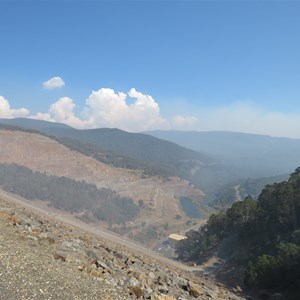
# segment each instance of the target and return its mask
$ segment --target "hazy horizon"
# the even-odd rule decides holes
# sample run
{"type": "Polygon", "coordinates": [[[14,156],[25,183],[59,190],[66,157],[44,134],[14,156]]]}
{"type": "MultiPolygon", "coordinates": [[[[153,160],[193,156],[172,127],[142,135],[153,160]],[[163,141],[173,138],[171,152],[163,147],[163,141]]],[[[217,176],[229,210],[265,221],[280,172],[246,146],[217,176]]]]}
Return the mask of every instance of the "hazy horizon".
{"type": "Polygon", "coordinates": [[[234,1],[140,1],[63,1],[45,1],[0,1],[0,32],[2,39],[2,54],[0,58],[0,118],[24,117],[64,123],[76,128],[118,128],[133,132],[152,130],[232,131],[283,137],[300,138],[300,94],[299,85],[300,21],[298,14],[300,2],[292,1],[283,2],[273,1],[254,2],[234,1]]]}

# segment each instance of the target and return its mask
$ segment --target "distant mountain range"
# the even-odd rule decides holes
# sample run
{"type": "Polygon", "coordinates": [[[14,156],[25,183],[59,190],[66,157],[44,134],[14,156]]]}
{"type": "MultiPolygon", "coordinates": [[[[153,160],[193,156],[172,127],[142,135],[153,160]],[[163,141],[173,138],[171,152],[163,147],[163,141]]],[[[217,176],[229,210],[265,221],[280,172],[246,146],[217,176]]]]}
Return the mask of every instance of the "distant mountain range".
{"type": "Polygon", "coordinates": [[[203,190],[208,195],[212,195],[223,186],[240,179],[267,177],[291,173],[300,163],[300,139],[279,138],[262,135],[249,134],[233,132],[199,132],[167,131],[153,131],[141,133],[130,133],[117,129],[99,128],[101,129],[78,130],[64,124],[20,118],[18,119],[0,119],[0,124],[6,124],[39,131],[44,134],[55,137],[58,141],[99,159],[99,149],[103,159],[103,151],[106,151],[107,162],[119,167],[148,169],[149,174],[166,174],[180,177],[203,190]]]}
{"type": "Polygon", "coordinates": [[[15,119],[0,119],[0,124],[5,124],[38,131],[53,137],[59,138],[60,142],[65,138],[79,141],[80,142],[100,146],[102,150],[110,151],[123,157],[129,157],[150,164],[155,164],[179,175],[180,171],[180,163],[186,162],[191,160],[195,160],[199,162],[207,162],[210,160],[208,156],[167,141],[145,134],[127,132],[117,129],[110,129],[106,128],[82,130],[75,129],[64,124],[21,118],[15,119]]]}
{"type": "Polygon", "coordinates": [[[187,132],[179,131],[151,131],[146,133],[153,136],[166,140],[202,153],[206,153],[223,163],[242,170],[245,175],[250,177],[271,176],[282,174],[291,173],[296,167],[300,165],[300,139],[281,138],[262,135],[233,132],[199,132],[191,131],[187,132]]]}

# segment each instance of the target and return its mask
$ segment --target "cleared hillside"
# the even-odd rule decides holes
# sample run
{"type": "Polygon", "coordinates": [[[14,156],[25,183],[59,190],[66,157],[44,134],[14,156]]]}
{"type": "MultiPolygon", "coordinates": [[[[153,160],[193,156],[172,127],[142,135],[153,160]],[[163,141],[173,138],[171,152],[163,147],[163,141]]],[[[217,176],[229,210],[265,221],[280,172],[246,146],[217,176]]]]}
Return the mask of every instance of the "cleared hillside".
{"type": "Polygon", "coordinates": [[[21,131],[0,130],[0,163],[5,164],[14,164],[25,167],[33,171],[61,177],[71,178],[77,181],[84,181],[90,184],[95,184],[99,189],[103,188],[107,188],[115,192],[121,197],[127,197],[132,199],[140,208],[140,213],[131,224],[122,229],[124,234],[131,234],[132,238],[139,239],[148,235],[151,241],[151,235],[149,233],[148,226],[155,224],[155,228],[151,227],[150,233],[155,233],[152,238],[157,241],[167,236],[170,231],[180,227],[185,227],[186,217],[180,205],[179,198],[183,195],[195,200],[201,208],[201,202],[204,196],[201,190],[192,187],[185,181],[175,177],[168,178],[168,179],[155,176],[144,178],[141,170],[130,170],[122,168],[117,168],[100,162],[92,158],[71,150],[63,145],[52,139],[39,134],[21,131]],[[162,227],[167,222],[168,226],[162,227]]]}
{"type": "Polygon", "coordinates": [[[137,133],[132,133],[117,129],[104,128],[83,130],[78,130],[70,127],[64,124],[47,122],[45,121],[16,118],[18,119],[0,119],[0,124],[6,124],[39,131],[48,135],[58,138],[66,138],[79,141],[82,143],[94,144],[100,146],[104,150],[109,150],[120,155],[142,161],[146,163],[156,164],[166,168],[174,172],[180,173],[180,167],[178,163],[189,160],[196,160],[200,162],[210,161],[209,157],[207,156],[170,142],[149,135],[137,133]]]}

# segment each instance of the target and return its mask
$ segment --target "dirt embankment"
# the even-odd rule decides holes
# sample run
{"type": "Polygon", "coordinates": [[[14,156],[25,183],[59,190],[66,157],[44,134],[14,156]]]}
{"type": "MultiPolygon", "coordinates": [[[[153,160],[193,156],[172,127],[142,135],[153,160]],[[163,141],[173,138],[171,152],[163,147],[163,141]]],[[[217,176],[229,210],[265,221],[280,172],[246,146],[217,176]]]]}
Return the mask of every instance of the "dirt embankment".
{"type": "Polygon", "coordinates": [[[202,276],[195,276],[182,268],[152,256],[151,252],[145,253],[139,248],[134,249],[128,244],[124,245],[122,240],[113,240],[102,234],[97,234],[86,227],[82,228],[69,220],[55,216],[50,217],[40,209],[30,208],[26,203],[27,209],[15,204],[19,200],[7,197],[5,201],[1,195],[0,200],[0,254],[1,260],[0,279],[0,299],[37,299],[41,300],[48,299],[150,299],[154,300],[195,299],[206,299],[219,300],[226,299],[239,300],[246,299],[234,294],[221,285],[217,284],[202,276]]]}

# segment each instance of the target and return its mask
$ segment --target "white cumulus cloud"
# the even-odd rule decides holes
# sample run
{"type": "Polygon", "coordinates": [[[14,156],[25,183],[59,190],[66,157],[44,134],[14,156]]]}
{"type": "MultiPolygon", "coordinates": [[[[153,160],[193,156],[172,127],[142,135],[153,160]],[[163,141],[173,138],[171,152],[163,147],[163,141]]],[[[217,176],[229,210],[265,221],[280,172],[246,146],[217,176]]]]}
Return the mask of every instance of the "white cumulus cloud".
{"type": "MultiPolygon", "coordinates": [[[[137,132],[158,129],[192,130],[209,131],[237,131],[249,133],[267,134],[273,136],[280,136],[300,138],[300,116],[298,112],[288,113],[267,111],[248,103],[233,103],[223,107],[207,108],[199,107],[192,111],[193,117],[189,113],[185,116],[183,108],[179,114],[176,114],[168,120],[161,116],[159,105],[152,96],[144,94],[133,88],[128,93],[120,92],[116,92],[112,89],[108,88],[102,88],[97,91],[93,91],[87,98],[84,106],[79,111],[72,99],[68,97],[63,97],[49,107],[48,111],[30,115],[29,111],[25,108],[14,109],[10,107],[9,101],[0,95],[0,118],[26,117],[64,123],[76,128],[84,129],[105,127],[122,129],[128,131],[137,132]]],[[[170,106],[170,110],[175,109],[170,106]]]]}
{"type": "Polygon", "coordinates": [[[22,117],[26,117],[29,115],[29,111],[28,110],[24,108],[16,109],[12,109],[7,99],[6,99],[2,96],[0,96],[0,117],[3,118],[9,118],[22,117]]]}
{"type": "Polygon", "coordinates": [[[122,92],[117,93],[113,89],[107,88],[103,88],[92,92],[87,99],[82,112],[77,115],[74,112],[75,105],[72,99],[67,97],[60,98],[58,101],[51,105],[47,113],[38,113],[31,118],[64,123],[76,128],[97,128],[101,127],[118,128],[129,131],[142,131],[156,129],[169,128],[169,124],[160,114],[159,106],[151,96],[143,94],[132,88],[127,94],[122,92]],[[128,103],[128,96],[135,99],[133,103],[128,103]]]}
{"type": "Polygon", "coordinates": [[[97,127],[115,127],[130,131],[140,131],[168,127],[168,123],[160,114],[159,106],[151,96],[142,94],[134,89],[132,89],[126,94],[122,92],[116,93],[113,89],[103,88],[97,91],[93,91],[86,101],[86,106],[83,111],[82,115],[85,121],[85,126],[94,128],[97,127]],[[126,101],[128,96],[136,100],[130,104],[126,101]]]}
{"type": "Polygon", "coordinates": [[[43,87],[46,89],[55,89],[60,88],[64,86],[65,86],[65,84],[62,78],[58,76],[54,77],[53,77],[48,80],[44,82],[43,83],[43,87]]]}
{"type": "Polygon", "coordinates": [[[36,115],[32,116],[31,117],[31,118],[54,122],[64,123],[77,128],[81,128],[85,127],[84,122],[77,117],[75,115],[74,111],[75,105],[72,99],[68,97],[64,97],[62,98],[61,98],[56,102],[51,105],[48,112],[46,113],[37,113],[36,115]]]}

